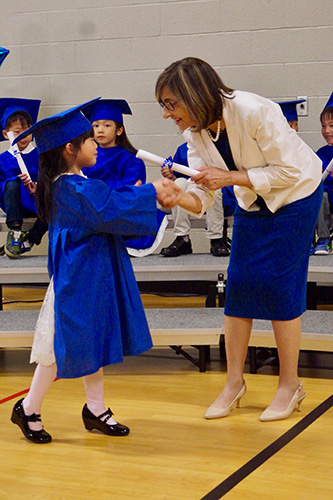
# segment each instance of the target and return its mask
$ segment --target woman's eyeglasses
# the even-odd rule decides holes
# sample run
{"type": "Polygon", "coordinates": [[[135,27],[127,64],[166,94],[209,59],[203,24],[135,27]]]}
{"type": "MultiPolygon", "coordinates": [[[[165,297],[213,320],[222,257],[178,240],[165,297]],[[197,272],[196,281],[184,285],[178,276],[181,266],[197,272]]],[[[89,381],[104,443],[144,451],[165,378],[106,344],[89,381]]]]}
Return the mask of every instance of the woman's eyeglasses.
{"type": "Polygon", "coordinates": [[[160,106],[161,106],[163,110],[164,108],[169,111],[174,111],[175,108],[177,104],[177,101],[173,101],[167,100],[165,101],[159,101],[160,106]]]}

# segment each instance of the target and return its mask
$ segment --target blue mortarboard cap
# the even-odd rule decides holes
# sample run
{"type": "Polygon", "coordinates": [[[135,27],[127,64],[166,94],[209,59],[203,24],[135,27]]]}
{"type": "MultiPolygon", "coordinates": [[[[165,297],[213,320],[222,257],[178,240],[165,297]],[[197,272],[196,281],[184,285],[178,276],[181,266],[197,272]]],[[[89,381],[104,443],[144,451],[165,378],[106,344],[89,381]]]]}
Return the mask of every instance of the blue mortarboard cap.
{"type": "Polygon", "coordinates": [[[112,120],[123,124],[123,114],[132,114],[131,110],[128,104],[125,100],[121,99],[103,99],[85,108],[84,113],[88,119],[92,122],[98,120],[112,120]]]}
{"type": "Polygon", "coordinates": [[[325,110],[328,107],[333,107],[333,91],[327,102],[324,108],[325,110]]]}
{"type": "MultiPolygon", "coordinates": [[[[11,98],[0,98],[0,121],[3,131],[6,127],[6,123],[9,117],[13,114],[18,112],[23,111],[29,114],[32,120],[33,125],[36,122],[41,102],[40,100],[31,99],[11,98]]],[[[1,133],[0,141],[6,140],[1,133]]]]}
{"type": "Polygon", "coordinates": [[[37,148],[39,154],[56,148],[69,142],[92,128],[90,121],[82,113],[82,109],[100,99],[99,97],[83,104],[44,119],[36,123],[28,129],[15,138],[14,144],[18,142],[25,137],[30,134],[34,135],[37,148]]]}
{"type": "Polygon", "coordinates": [[[5,58],[6,58],[10,51],[9,50],[2,47],[0,47],[0,66],[1,66],[5,58]]]}
{"type": "Polygon", "coordinates": [[[306,101],[304,100],[306,99],[301,99],[297,100],[282,102],[278,102],[282,110],[282,111],[288,122],[295,121],[299,120],[298,119],[297,111],[296,106],[301,103],[306,101]]]}

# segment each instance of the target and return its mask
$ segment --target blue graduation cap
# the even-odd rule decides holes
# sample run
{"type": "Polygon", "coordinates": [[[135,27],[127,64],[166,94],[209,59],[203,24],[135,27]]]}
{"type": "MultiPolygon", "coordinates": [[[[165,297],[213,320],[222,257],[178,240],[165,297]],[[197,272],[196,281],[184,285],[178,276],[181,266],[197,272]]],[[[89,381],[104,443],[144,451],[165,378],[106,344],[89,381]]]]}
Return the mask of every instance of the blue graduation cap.
{"type": "Polygon", "coordinates": [[[3,62],[9,53],[10,52],[9,50],[2,47],[0,47],[0,66],[1,66],[3,62]]]}
{"type": "Polygon", "coordinates": [[[28,129],[15,138],[13,144],[18,142],[28,135],[34,134],[37,149],[39,154],[49,151],[69,142],[92,128],[90,121],[83,115],[82,110],[87,106],[99,100],[99,97],[80,105],[44,119],[34,124],[28,129]]]}
{"type": "Polygon", "coordinates": [[[297,121],[298,119],[297,111],[296,106],[301,103],[306,101],[304,100],[306,99],[301,99],[297,100],[281,102],[278,102],[282,110],[282,111],[288,122],[297,121]]]}
{"type": "Polygon", "coordinates": [[[103,99],[85,108],[84,113],[91,122],[99,120],[112,120],[123,124],[123,114],[133,114],[128,104],[125,100],[121,99],[103,99]]]}
{"type": "Polygon", "coordinates": [[[333,107],[333,91],[327,102],[324,108],[325,110],[328,107],[333,107]]]}
{"type": "MultiPolygon", "coordinates": [[[[40,100],[31,99],[11,98],[0,98],[0,122],[3,131],[6,127],[6,123],[9,117],[13,114],[22,111],[28,113],[32,120],[33,125],[36,122],[41,102],[40,100]]],[[[7,140],[0,133],[0,141],[7,140]]]]}

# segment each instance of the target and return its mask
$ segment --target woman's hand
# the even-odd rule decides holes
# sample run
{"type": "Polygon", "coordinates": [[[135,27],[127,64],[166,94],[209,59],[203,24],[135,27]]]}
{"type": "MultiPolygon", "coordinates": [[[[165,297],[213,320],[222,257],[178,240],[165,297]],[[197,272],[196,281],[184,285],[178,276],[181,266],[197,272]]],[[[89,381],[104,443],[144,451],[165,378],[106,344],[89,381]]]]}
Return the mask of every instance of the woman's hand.
{"type": "Polygon", "coordinates": [[[178,204],[183,194],[183,192],[174,182],[166,178],[162,178],[152,183],[156,190],[157,196],[157,200],[163,208],[171,208],[178,204]]]}
{"type": "Polygon", "coordinates": [[[19,174],[18,177],[22,180],[23,184],[28,190],[31,195],[34,195],[36,192],[36,183],[33,182],[27,174],[19,174]]]}
{"type": "Polygon", "coordinates": [[[207,188],[211,190],[216,190],[231,184],[230,183],[230,172],[215,167],[209,166],[204,166],[197,169],[201,172],[196,175],[191,177],[191,180],[197,184],[201,184],[207,188]]]}
{"type": "Polygon", "coordinates": [[[238,171],[231,170],[226,171],[215,167],[209,166],[203,166],[198,169],[200,173],[190,178],[197,184],[201,184],[207,188],[211,190],[217,190],[224,187],[236,185],[241,186],[252,187],[252,184],[249,178],[248,174],[246,170],[238,171]]]}

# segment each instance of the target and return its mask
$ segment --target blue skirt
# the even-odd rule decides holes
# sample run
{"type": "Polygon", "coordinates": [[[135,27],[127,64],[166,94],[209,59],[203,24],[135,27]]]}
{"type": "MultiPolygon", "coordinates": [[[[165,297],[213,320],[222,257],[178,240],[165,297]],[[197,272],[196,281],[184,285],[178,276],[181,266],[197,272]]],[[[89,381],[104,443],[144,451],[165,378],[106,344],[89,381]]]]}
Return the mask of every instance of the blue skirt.
{"type": "Polygon", "coordinates": [[[322,183],[310,196],[282,207],[274,213],[270,212],[267,207],[255,212],[248,212],[237,206],[234,217],[231,251],[226,292],[225,314],[234,317],[285,321],[299,317],[306,309],[306,295],[308,267],[311,244],[323,195],[322,183]]]}

